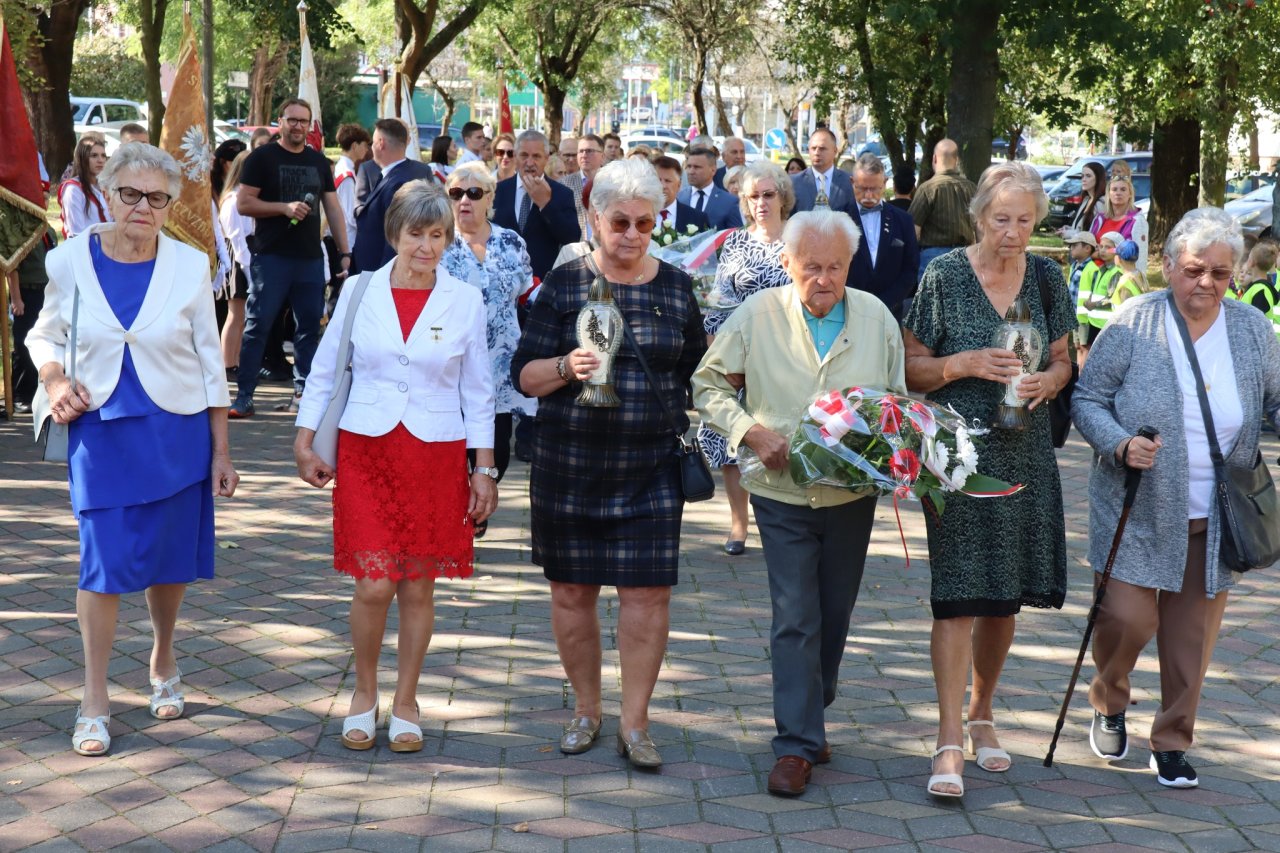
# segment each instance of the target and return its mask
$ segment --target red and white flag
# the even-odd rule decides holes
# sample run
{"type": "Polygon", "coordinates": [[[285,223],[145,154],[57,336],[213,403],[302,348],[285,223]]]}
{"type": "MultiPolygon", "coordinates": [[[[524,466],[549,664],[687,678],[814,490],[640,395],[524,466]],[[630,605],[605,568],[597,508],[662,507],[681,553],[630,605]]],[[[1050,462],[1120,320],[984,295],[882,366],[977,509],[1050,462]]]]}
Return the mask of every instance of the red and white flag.
{"type": "MultiPolygon", "coordinates": [[[[14,58],[5,26],[2,7],[0,9],[0,135],[5,141],[5,156],[0,159],[0,275],[13,270],[45,233],[45,201],[40,179],[40,170],[35,139],[21,95],[14,58]]],[[[7,305],[0,303],[0,310],[7,311],[7,305]]]]}
{"type": "Polygon", "coordinates": [[[322,153],[324,148],[324,138],[318,88],[313,57],[306,24],[306,13],[308,9],[305,0],[301,0],[297,7],[299,13],[301,54],[299,86],[297,96],[310,104],[312,119],[305,144],[322,153]]]}
{"type": "Polygon", "coordinates": [[[504,77],[501,84],[500,105],[500,133],[513,133],[513,124],[507,85],[504,77]]]}

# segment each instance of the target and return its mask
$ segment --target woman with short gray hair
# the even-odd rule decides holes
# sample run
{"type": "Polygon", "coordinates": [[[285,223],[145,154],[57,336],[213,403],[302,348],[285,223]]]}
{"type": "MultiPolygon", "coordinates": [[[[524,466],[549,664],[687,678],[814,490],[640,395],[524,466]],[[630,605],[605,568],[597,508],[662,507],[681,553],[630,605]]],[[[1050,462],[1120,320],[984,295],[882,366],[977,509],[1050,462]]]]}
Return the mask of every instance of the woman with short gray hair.
{"type": "Polygon", "coordinates": [[[39,370],[54,422],[69,425],[69,485],[80,536],[80,574],[76,603],[85,657],[85,688],[72,737],[72,748],[81,755],[104,755],[111,746],[107,674],[122,594],[144,591],[154,631],[150,663],[150,715],[163,721],[181,717],[186,707],[173,643],[177,619],[187,584],[214,576],[214,496],[231,497],[238,481],[229,453],[227,419],[229,398],[205,254],[161,233],[182,184],[177,164],[169,154],[142,142],[123,145],[100,177],[113,221],[94,225],[47,255],[48,280],[42,312],[26,340],[30,357],[39,370]]]}
{"type": "Polygon", "coordinates": [[[940,255],[928,265],[904,325],[908,386],[980,424],[989,425],[1012,380],[1020,375],[1016,395],[1029,402],[1027,429],[991,429],[979,462],[979,473],[1027,487],[1014,495],[990,501],[959,495],[948,499],[944,515],[928,517],[933,624],[931,649],[939,707],[939,729],[928,793],[941,798],[963,796],[963,731],[981,770],[1005,773],[1011,766],[1011,755],[999,746],[995,731],[994,695],[1015,632],[1015,617],[1023,606],[1061,608],[1066,591],[1066,551],[1063,503],[1046,402],[1064,388],[1072,374],[1066,346],[1076,318],[1059,266],[1026,251],[1033,231],[1047,211],[1047,199],[1036,171],[1023,163],[1009,162],[990,167],[982,176],[971,204],[978,242],[940,255]],[[1013,351],[993,346],[998,326],[1017,308],[1025,308],[1045,344],[1035,362],[1026,362],[1013,351]],[[966,724],[962,709],[971,670],[973,677],[966,724]]]}
{"type": "Polygon", "coordinates": [[[602,585],[616,586],[619,600],[617,639],[620,659],[622,700],[615,747],[636,767],[656,768],[663,760],[649,733],[649,705],[666,649],[671,589],[677,582],[683,504],[673,431],[688,431],[685,403],[688,380],[707,346],[690,277],[647,253],[663,200],[661,185],[651,165],[630,158],[605,165],[596,175],[591,201],[596,250],[554,269],[547,276],[530,313],[510,372],[519,392],[540,399],[534,436],[530,491],[533,561],[542,567],[551,587],[553,635],[575,697],[575,712],[559,743],[562,753],[585,753],[599,737],[602,722],[600,625],[596,607],[602,585]],[[598,355],[578,344],[577,318],[599,275],[604,277],[652,372],[652,386],[634,346],[624,340],[613,359],[613,381],[620,403],[614,409],[578,405],[581,384],[602,366],[598,355]]]}
{"type": "Polygon", "coordinates": [[[319,489],[338,476],[333,497],[334,570],[355,578],[350,620],[355,656],[355,688],[342,731],[343,746],[364,751],[374,745],[380,707],[378,666],[388,608],[394,598],[400,609],[396,688],[390,707],[388,742],[392,752],[417,752],[424,742],[417,696],[421,667],[433,632],[435,579],[469,577],[473,570],[473,526],[485,522],[498,503],[494,462],[494,401],[483,294],[438,266],[453,237],[454,220],[444,193],[433,183],[411,180],[397,191],[386,214],[387,239],[396,256],[386,265],[345,286],[316,353],[299,408],[294,452],[300,478],[319,489]],[[350,392],[340,419],[336,466],[318,456],[312,445],[340,374],[351,370],[350,392]],[[351,364],[339,364],[340,339],[350,324],[351,364]],[[468,468],[467,450],[474,451],[477,466],[468,468]]]}
{"type": "Polygon", "coordinates": [[[1096,340],[1072,400],[1074,422],[1095,451],[1089,486],[1091,563],[1096,573],[1104,567],[1124,498],[1126,468],[1144,471],[1096,623],[1092,652],[1097,672],[1088,693],[1094,714],[1089,743],[1097,756],[1118,761],[1128,752],[1126,713],[1130,705],[1130,675],[1144,646],[1155,635],[1161,687],[1160,704],[1150,728],[1151,767],[1163,787],[1196,787],[1197,774],[1185,756],[1192,743],[1198,703],[1235,575],[1223,560],[1223,526],[1216,502],[1212,447],[1217,443],[1228,467],[1249,469],[1257,458],[1263,417],[1275,423],[1280,406],[1280,346],[1265,315],[1240,301],[1222,298],[1244,251],[1238,222],[1218,208],[1204,208],[1187,213],[1165,240],[1162,262],[1168,289],[1129,298],[1096,340]],[[1159,431],[1154,441],[1137,434],[1144,425],[1159,431]],[[1202,385],[1211,418],[1207,422],[1199,400],[1202,385]],[[1191,361],[1192,350],[1204,383],[1198,382],[1191,361]]]}
{"type": "MultiPolygon", "coordinates": [[[[441,262],[443,270],[482,292],[486,308],[488,338],[496,407],[494,453],[499,482],[508,467],[514,414],[532,418],[537,412],[537,401],[516,392],[511,379],[511,362],[520,338],[517,305],[528,298],[534,286],[530,259],[524,240],[516,231],[499,226],[490,220],[496,181],[483,163],[472,162],[456,167],[446,182],[446,191],[456,224],[456,235],[446,250],[441,262]]],[[[475,525],[475,537],[482,537],[487,530],[487,521],[475,525]]]]}

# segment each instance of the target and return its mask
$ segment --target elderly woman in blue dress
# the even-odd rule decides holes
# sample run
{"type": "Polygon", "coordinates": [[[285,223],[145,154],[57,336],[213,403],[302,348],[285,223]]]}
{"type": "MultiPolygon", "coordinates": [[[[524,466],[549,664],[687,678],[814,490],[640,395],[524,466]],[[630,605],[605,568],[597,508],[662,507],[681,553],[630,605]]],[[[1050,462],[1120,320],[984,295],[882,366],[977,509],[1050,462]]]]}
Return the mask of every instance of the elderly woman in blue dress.
{"type": "Polygon", "coordinates": [[[206,255],[160,233],[182,182],[180,167],[170,155],[150,145],[129,142],[112,157],[99,178],[114,222],[95,225],[49,254],[46,302],[26,342],[58,423],[70,424],[69,477],[72,507],[79,523],[81,560],[77,610],[85,656],[85,689],[71,740],[76,753],[105,755],[111,744],[107,674],[121,594],[145,591],[154,633],[150,664],[150,713],[162,721],[183,715],[184,697],[173,646],[175,626],[187,583],[214,577],[213,496],[231,497],[239,480],[229,457],[227,425],[228,397],[206,255]],[[72,317],[76,317],[76,381],[67,376],[72,317]]]}
{"type": "MultiPolygon", "coordinates": [[[[533,279],[529,256],[523,238],[515,232],[489,221],[497,181],[482,163],[475,162],[460,165],[447,177],[446,191],[454,217],[456,235],[441,259],[442,267],[452,276],[477,288],[484,296],[487,320],[487,339],[491,360],[496,409],[494,454],[500,480],[509,464],[513,414],[531,418],[537,412],[537,401],[516,392],[511,377],[511,361],[519,342],[520,328],[517,319],[517,303],[532,287],[533,279]]],[[[487,521],[476,524],[475,536],[483,536],[487,526],[487,521]]]]}
{"type": "MultiPolygon", "coordinates": [[[[794,187],[782,168],[767,160],[760,160],[746,166],[739,203],[745,226],[728,235],[721,249],[714,290],[716,305],[705,315],[704,326],[710,345],[720,327],[735,309],[755,292],[789,284],[790,280],[781,263],[783,229],[795,205],[794,187]]],[[[741,485],[737,460],[728,452],[726,439],[704,423],[699,429],[698,439],[710,466],[721,468],[731,513],[730,534],[722,549],[732,557],[744,553],[748,524],[748,494],[741,485]]]]}
{"type": "Polygon", "coordinates": [[[1162,786],[1181,788],[1197,786],[1197,773],[1185,757],[1192,743],[1198,704],[1235,575],[1222,560],[1222,527],[1216,503],[1209,431],[1201,408],[1197,382],[1179,325],[1184,324],[1203,378],[1213,430],[1228,467],[1250,468],[1257,456],[1263,416],[1275,421],[1280,411],[1280,346],[1265,315],[1244,303],[1223,297],[1245,247],[1238,223],[1219,208],[1203,208],[1189,212],[1165,239],[1162,262],[1168,289],[1131,298],[1104,329],[1093,346],[1072,401],[1074,423],[1096,452],[1090,478],[1090,560],[1096,572],[1104,566],[1122,506],[1126,467],[1144,471],[1096,624],[1092,653],[1097,670],[1088,695],[1094,711],[1090,747],[1101,759],[1120,760],[1129,752],[1125,713],[1130,705],[1130,676],[1144,647],[1155,636],[1160,677],[1160,705],[1150,728],[1150,766],[1162,786]],[[1160,433],[1154,441],[1137,434],[1144,425],[1160,433]]]}

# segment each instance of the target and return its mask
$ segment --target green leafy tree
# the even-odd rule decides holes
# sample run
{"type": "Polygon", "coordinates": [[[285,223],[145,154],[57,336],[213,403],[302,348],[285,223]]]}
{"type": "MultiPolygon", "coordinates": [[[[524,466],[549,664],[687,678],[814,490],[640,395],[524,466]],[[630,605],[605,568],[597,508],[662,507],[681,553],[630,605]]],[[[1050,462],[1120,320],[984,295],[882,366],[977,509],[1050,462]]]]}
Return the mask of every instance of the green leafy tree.
{"type": "Polygon", "coordinates": [[[75,62],[71,73],[71,91],[80,97],[109,97],[140,101],[145,98],[145,66],[136,47],[130,45],[129,40],[103,36],[95,36],[88,39],[81,39],[76,48],[75,62]]]}
{"type": "Polygon", "coordinates": [[[460,36],[490,4],[491,0],[428,0],[420,4],[419,0],[395,0],[397,29],[403,48],[400,71],[407,76],[412,88],[432,61],[460,36]]]}
{"type": "Polygon", "coordinates": [[[56,178],[70,161],[74,145],[74,136],[70,100],[70,81],[75,41],[80,19],[91,0],[70,0],[38,6],[18,0],[4,0],[6,25],[19,35],[18,43],[14,45],[15,59],[20,56],[18,44],[25,44],[25,64],[20,77],[25,85],[24,98],[37,140],[49,173],[56,178]]]}

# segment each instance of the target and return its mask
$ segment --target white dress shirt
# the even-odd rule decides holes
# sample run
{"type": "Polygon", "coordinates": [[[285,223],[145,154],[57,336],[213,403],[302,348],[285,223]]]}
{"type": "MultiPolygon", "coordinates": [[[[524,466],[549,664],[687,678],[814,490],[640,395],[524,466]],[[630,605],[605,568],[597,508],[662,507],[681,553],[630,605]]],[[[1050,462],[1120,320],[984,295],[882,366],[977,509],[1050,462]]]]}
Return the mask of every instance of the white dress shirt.
{"type": "Polygon", "coordinates": [[[357,227],[355,218],[356,196],[355,181],[356,167],[353,161],[345,155],[341,155],[334,170],[337,197],[344,214],[344,219],[346,224],[347,242],[349,247],[354,247],[356,239],[357,227]]]}
{"type": "Polygon", "coordinates": [[[809,167],[814,176],[816,189],[825,193],[829,199],[832,189],[832,180],[834,175],[835,167],[833,166],[825,172],[818,172],[815,168],[809,167]]]}
{"type": "Polygon", "coordinates": [[[860,228],[865,242],[870,255],[873,269],[876,264],[879,240],[881,235],[883,203],[870,210],[859,205],[860,228]]]}
{"type": "Polygon", "coordinates": [[[454,168],[469,162],[483,162],[483,158],[464,147],[461,151],[456,161],[454,168]]]}
{"type": "Polygon", "coordinates": [[[658,222],[658,226],[668,225],[672,228],[675,228],[677,224],[677,201],[673,201],[659,213],[658,222]]]}
{"type": "Polygon", "coordinates": [[[690,205],[701,212],[706,212],[706,205],[710,198],[715,183],[709,183],[704,187],[700,188],[690,185],[690,205]],[[703,194],[701,200],[699,200],[699,193],[703,194]]]}

